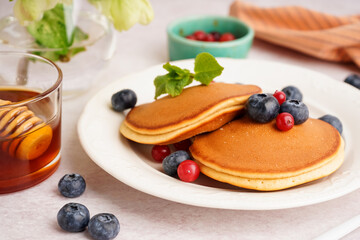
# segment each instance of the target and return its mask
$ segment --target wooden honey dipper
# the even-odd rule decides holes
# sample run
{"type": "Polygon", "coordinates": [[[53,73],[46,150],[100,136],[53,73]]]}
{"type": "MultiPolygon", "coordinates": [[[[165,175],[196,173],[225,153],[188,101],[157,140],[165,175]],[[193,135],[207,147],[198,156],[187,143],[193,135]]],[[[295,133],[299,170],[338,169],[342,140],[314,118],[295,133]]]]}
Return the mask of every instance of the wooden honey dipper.
{"type": "Polygon", "coordinates": [[[0,105],[5,107],[0,107],[0,140],[2,140],[0,143],[2,151],[6,152],[11,156],[21,160],[32,160],[42,155],[48,148],[51,142],[53,134],[52,128],[25,106],[15,107],[9,106],[4,106],[13,103],[11,101],[1,100],[0,98],[0,105]]]}

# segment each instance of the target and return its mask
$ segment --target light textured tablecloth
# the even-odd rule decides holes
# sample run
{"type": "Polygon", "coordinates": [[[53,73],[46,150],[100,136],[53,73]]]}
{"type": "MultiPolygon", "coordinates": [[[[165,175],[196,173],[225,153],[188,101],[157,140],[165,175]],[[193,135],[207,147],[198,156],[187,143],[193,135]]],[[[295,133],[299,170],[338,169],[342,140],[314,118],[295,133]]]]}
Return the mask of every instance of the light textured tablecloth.
{"type": "MultiPolygon", "coordinates": [[[[66,233],[59,228],[56,221],[56,214],[63,205],[71,201],[81,202],[88,207],[92,215],[101,212],[110,212],[117,216],[122,226],[117,239],[278,239],[311,239],[360,213],[360,190],[331,201],[304,207],[282,210],[260,211],[238,211],[210,209],[179,204],[148,195],[132,188],[115,179],[93,163],[81,147],[77,134],[77,122],[83,108],[89,99],[103,86],[125,75],[140,71],[150,66],[167,61],[166,25],[171,21],[180,17],[195,14],[214,14],[227,15],[231,0],[184,0],[178,1],[152,0],[155,16],[153,22],[148,26],[138,25],[126,32],[118,33],[117,52],[96,86],[83,95],[63,101],[62,161],[59,169],[47,180],[32,188],[12,194],[0,195],[0,240],[15,239],[21,240],[28,239],[91,239],[87,233],[66,233]],[[57,192],[57,182],[65,173],[79,172],[87,180],[87,189],[81,197],[74,199],[66,199],[57,192]]],[[[284,48],[274,46],[262,41],[255,41],[247,58],[282,62],[300,66],[324,73],[340,81],[353,72],[359,73],[354,65],[325,62],[284,48]]],[[[307,0],[302,1],[288,0],[253,0],[252,3],[262,6],[277,6],[295,4],[336,15],[359,14],[360,6],[359,0],[323,0],[319,1],[307,0]]],[[[12,3],[0,1],[0,17],[10,14],[12,3]]],[[[360,239],[360,228],[348,235],[344,239],[360,239]]]]}

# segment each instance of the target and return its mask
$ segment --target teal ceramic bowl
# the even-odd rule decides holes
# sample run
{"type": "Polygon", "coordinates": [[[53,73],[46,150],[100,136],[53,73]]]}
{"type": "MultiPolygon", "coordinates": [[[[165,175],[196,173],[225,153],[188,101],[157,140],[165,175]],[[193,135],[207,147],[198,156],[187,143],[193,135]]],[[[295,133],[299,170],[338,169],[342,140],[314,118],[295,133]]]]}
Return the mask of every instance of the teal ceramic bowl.
{"type": "Polygon", "coordinates": [[[195,58],[197,54],[204,52],[208,52],[216,57],[245,58],[252,44],[254,32],[251,28],[241,21],[235,18],[226,16],[210,16],[194,16],[180,19],[169,24],[167,28],[168,44],[169,57],[171,61],[182,59],[195,58]],[[184,38],[189,35],[198,30],[202,30],[208,33],[212,31],[216,31],[220,33],[230,32],[237,38],[233,41],[221,42],[208,42],[191,40],[184,38]]]}

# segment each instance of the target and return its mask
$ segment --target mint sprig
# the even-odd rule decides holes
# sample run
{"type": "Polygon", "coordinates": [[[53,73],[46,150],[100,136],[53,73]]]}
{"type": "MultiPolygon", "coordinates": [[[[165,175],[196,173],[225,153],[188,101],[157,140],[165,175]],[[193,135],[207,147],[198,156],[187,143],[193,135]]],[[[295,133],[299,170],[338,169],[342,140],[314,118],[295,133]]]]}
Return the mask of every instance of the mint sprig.
{"type": "Polygon", "coordinates": [[[157,76],[154,81],[154,84],[156,88],[155,93],[155,100],[161,95],[166,93],[174,97],[180,95],[184,87],[192,83],[193,79],[194,80],[198,81],[205,85],[209,85],[213,79],[221,74],[224,68],[221,66],[211,54],[205,52],[197,55],[195,59],[194,73],[192,73],[187,69],[183,69],[169,63],[164,64],[163,68],[169,72],[164,75],[157,76]]]}

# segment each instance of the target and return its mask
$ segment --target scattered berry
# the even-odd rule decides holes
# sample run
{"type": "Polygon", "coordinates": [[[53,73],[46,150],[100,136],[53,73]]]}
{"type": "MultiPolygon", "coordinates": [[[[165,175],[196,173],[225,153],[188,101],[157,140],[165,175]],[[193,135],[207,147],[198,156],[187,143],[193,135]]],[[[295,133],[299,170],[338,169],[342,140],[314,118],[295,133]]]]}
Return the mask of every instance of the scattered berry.
{"type": "Polygon", "coordinates": [[[112,95],[111,100],[112,106],[114,110],[120,112],[125,110],[126,109],[132,108],[136,105],[137,99],[135,92],[129,89],[124,89],[112,95]]]}
{"type": "Polygon", "coordinates": [[[279,112],[280,106],[278,100],[270,94],[260,93],[262,94],[255,94],[251,96],[250,97],[247,102],[246,107],[249,115],[251,119],[258,122],[263,123],[269,122],[274,119],[275,119],[279,112]]]}
{"type": "Polygon", "coordinates": [[[66,197],[71,198],[77,197],[81,195],[85,190],[86,186],[86,183],[84,179],[81,175],[74,173],[72,174],[67,174],[63,176],[60,180],[58,184],[58,189],[61,194],[66,197]]]}
{"type": "Polygon", "coordinates": [[[294,125],[294,120],[293,116],[289,113],[283,112],[285,113],[280,113],[276,118],[276,125],[279,130],[283,131],[287,131],[291,129],[294,125]]]}
{"type": "Polygon", "coordinates": [[[199,166],[194,161],[190,160],[186,160],[182,162],[181,162],[178,167],[177,169],[177,173],[180,179],[181,180],[185,182],[191,182],[195,181],[198,177],[200,172],[199,166]]]}
{"type": "Polygon", "coordinates": [[[301,124],[305,122],[309,117],[309,111],[307,107],[304,103],[297,100],[286,100],[280,107],[280,113],[286,112],[291,114],[293,116],[295,125],[301,124]]]}
{"type": "Polygon", "coordinates": [[[101,213],[92,217],[89,222],[88,226],[88,230],[91,237],[96,240],[110,240],[115,238],[118,234],[120,230],[120,224],[118,220],[113,214],[107,213],[101,213]]]}
{"type": "Polygon", "coordinates": [[[285,93],[286,97],[287,100],[291,100],[296,99],[294,100],[302,101],[303,96],[302,95],[302,94],[298,88],[294,86],[288,86],[284,88],[281,90],[285,93]]]}
{"type": "Polygon", "coordinates": [[[192,34],[195,36],[196,40],[200,41],[204,41],[205,40],[207,35],[204,31],[199,30],[197,31],[196,31],[192,34]]]}
{"type": "Polygon", "coordinates": [[[190,139],[186,139],[184,140],[173,144],[176,149],[177,150],[181,150],[188,151],[190,146],[192,143],[190,139]]]}
{"type": "Polygon", "coordinates": [[[158,162],[162,162],[164,158],[170,154],[171,153],[170,148],[166,145],[154,145],[151,152],[153,159],[158,162]]]}
{"type": "Polygon", "coordinates": [[[165,173],[170,176],[176,176],[177,172],[177,169],[180,163],[186,160],[190,160],[190,156],[186,151],[180,150],[169,155],[163,160],[162,165],[163,168],[165,173]]]}
{"type": "Polygon", "coordinates": [[[330,124],[337,129],[340,134],[342,134],[343,128],[341,121],[336,117],[328,114],[326,115],[325,115],[319,118],[319,119],[324,121],[330,124]]]}
{"type": "Polygon", "coordinates": [[[347,83],[359,89],[360,89],[360,76],[356,74],[353,74],[349,75],[345,80],[344,79],[345,83],[347,83]]]}
{"type": "Polygon", "coordinates": [[[229,33],[225,33],[223,34],[222,34],[219,40],[221,42],[230,41],[235,40],[235,36],[233,34],[229,33]]]}
{"type": "Polygon", "coordinates": [[[90,215],[89,211],[84,205],[77,203],[69,203],[65,205],[59,210],[59,211],[57,215],[57,221],[60,227],[64,230],[70,232],[80,232],[85,230],[88,225],[90,217],[90,215]]]}
{"type": "Polygon", "coordinates": [[[278,101],[280,105],[284,102],[286,101],[286,94],[284,92],[280,91],[277,91],[277,89],[273,95],[278,101]]]}

